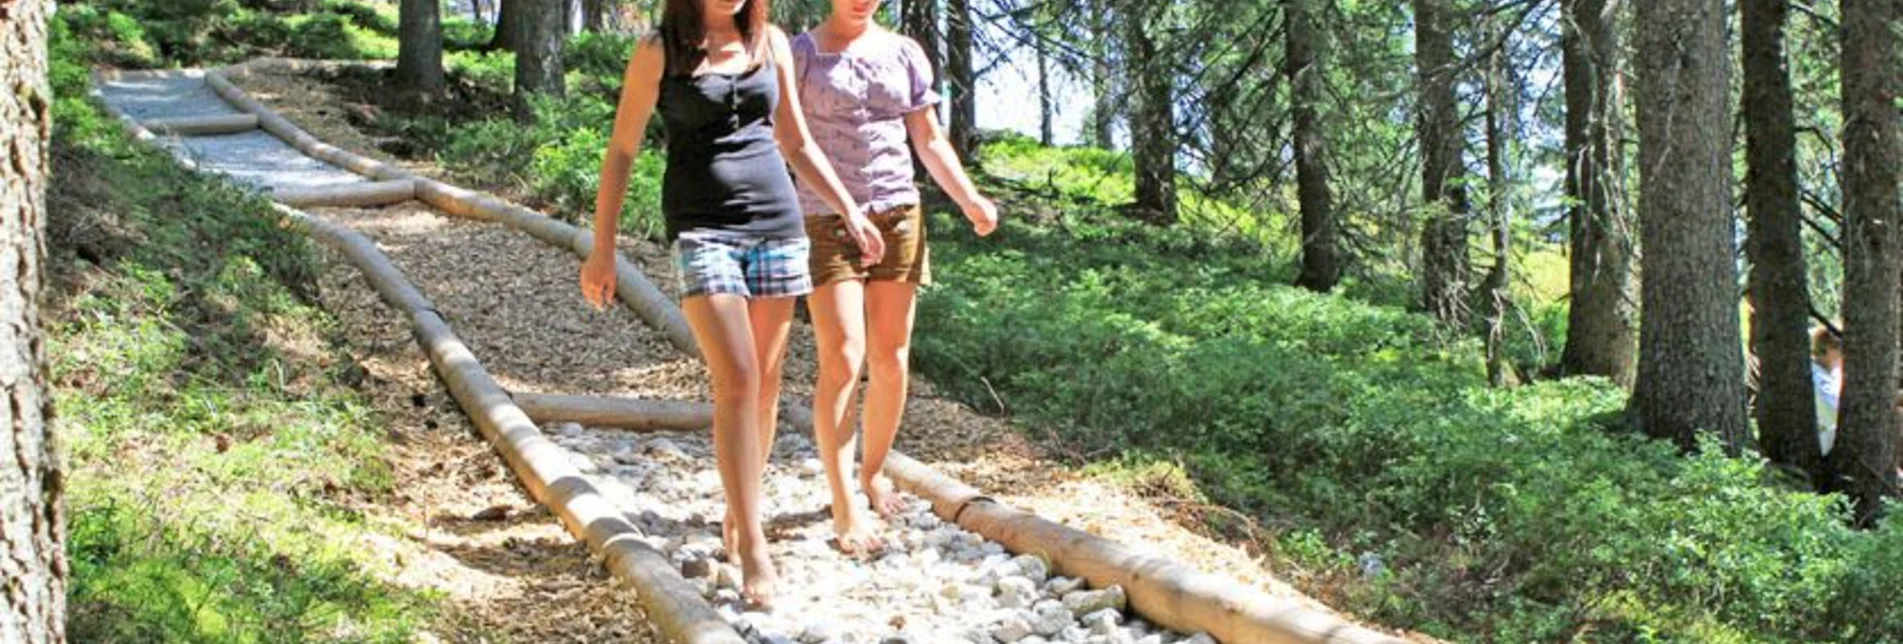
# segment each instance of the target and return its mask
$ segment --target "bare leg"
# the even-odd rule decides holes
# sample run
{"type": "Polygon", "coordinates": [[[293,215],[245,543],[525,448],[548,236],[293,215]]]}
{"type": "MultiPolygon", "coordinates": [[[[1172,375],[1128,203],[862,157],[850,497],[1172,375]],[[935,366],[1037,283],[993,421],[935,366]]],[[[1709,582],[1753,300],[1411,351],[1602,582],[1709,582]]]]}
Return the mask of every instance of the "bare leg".
{"type": "Polygon", "coordinates": [[[875,527],[861,511],[848,486],[852,479],[854,436],[854,401],[863,362],[865,342],[864,285],[858,281],[843,281],[821,286],[808,300],[817,343],[819,367],[815,393],[815,441],[820,452],[832,498],[831,509],[835,533],[841,550],[851,554],[880,548],[875,527]]]}
{"type": "MultiPolygon", "coordinates": [[[[748,300],[749,319],[755,344],[756,364],[759,370],[759,409],[758,432],[760,436],[760,471],[764,474],[772,452],[777,427],[784,355],[791,327],[792,308],[795,298],[757,298],[748,300]]],[[[740,523],[734,513],[734,507],[730,504],[722,526],[723,543],[726,547],[729,563],[739,564],[738,553],[739,527],[740,523]]]]}
{"type": "Polygon", "coordinates": [[[903,416],[909,385],[909,342],[915,314],[916,285],[908,282],[878,281],[868,284],[866,302],[869,332],[867,358],[870,370],[864,424],[864,450],[860,481],[872,508],[883,516],[891,516],[903,510],[902,503],[882,473],[883,464],[892,447],[903,416]]]}
{"type": "Polygon", "coordinates": [[[714,401],[714,440],[716,461],[736,535],[736,546],[729,555],[739,559],[744,575],[743,592],[750,602],[764,606],[770,602],[778,576],[770,558],[761,518],[762,502],[761,448],[757,426],[759,419],[760,373],[747,300],[732,294],[688,297],[682,306],[701,350],[710,375],[714,401]]]}
{"type": "Polygon", "coordinates": [[[784,358],[790,332],[795,298],[789,297],[752,299],[749,303],[750,320],[756,345],[757,364],[760,370],[759,411],[759,431],[762,445],[761,466],[763,472],[770,459],[777,430],[784,358]]]}

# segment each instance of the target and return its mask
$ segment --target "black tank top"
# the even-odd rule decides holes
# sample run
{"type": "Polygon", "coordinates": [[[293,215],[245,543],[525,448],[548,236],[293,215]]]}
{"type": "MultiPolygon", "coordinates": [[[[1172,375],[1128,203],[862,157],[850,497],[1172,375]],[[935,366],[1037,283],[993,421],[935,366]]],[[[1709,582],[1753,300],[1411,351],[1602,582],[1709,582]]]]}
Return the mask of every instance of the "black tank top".
{"type": "Polygon", "coordinates": [[[773,112],[780,102],[780,88],[770,55],[763,63],[743,73],[666,74],[661,81],[658,105],[669,139],[661,202],[669,240],[686,231],[716,230],[770,238],[790,238],[805,235],[795,186],[773,135],[773,112]]]}

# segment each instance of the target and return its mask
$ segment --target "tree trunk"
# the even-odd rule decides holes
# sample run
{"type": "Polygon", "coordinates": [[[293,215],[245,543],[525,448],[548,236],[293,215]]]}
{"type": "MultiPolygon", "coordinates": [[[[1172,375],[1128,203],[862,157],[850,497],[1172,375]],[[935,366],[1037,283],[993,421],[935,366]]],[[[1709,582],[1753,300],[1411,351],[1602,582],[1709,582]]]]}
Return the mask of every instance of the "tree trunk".
{"type": "Polygon", "coordinates": [[[976,83],[973,41],[974,35],[970,0],[947,0],[947,23],[948,77],[951,87],[951,115],[949,133],[955,148],[961,158],[970,159],[976,142],[976,83]]]}
{"type": "Polygon", "coordinates": [[[1903,181],[1903,133],[1896,102],[1903,93],[1903,44],[1896,35],[1903,27],[1903,0],[1843,0],[1841,17],[1845,28],[1841,62],[1844,118],[1843,176],[1845,231],[1845,379],[1839,433],[1827,463],[1833,472],[1827,489],[1843,492],[1855,500],[1859,524],[1870,525],[1880,511],[1883,497],[1897,493],[1894,453],[1899,420],[1895,402],[1898,383],[1899,230],[1895,222],[1900,213],[1899,181],[1903,181]]]}
{"type": "Polygon", "coordinates": [[[1416,23],[1416,50],[1420,99],[1419,135],[1422,148],[1423,200],[1430,213],[1422,231],[1423,307],[1437,319],[1451,326],[1464,326],[1468,314],[1465,298],[1471,270],[1468,254],[1467,223],[1469,207],[1464,181],[1463,134],[1456,96],[1456,65],[1449,0],[1413,0],[1416,23]]]}
{"type": "Polygon", "coordinates": [[[1162,12],[1150,2],[1143,2],[1141,9],[1124,21],[1128,37],[1129,75],[1136,84],[1134,117],[1132,121],[1132,142],[1135,171],[1135,215],[1144,221],[1163,226],[1173,225],[1178,218],[1176,188],[1173,68],[1159,56],[1157,44],[1147,29],[1160,20],[1162,12]]]}
{"type": "Polygon", "coordinates": [[[1111,30],[1110,3],[1099,1],[1090,19],[1093,39],[1099,49],[1093,58],[1091,78],[1095,95],[1095,104],[1092,112],[1091,125],[1093,144],[1105,150],[1115,150],[1114,127],[1118,112],[1118,102],[1111,52],[1112,45],[1115,41],[1111,30]]]}
{"type": "Polygon", "coordinates": [[[1285,66],[1283,71],[1292,90],[1293,141],[1302,231],[1302,269],[1296,283],[1300,287],[1319,292],[1331,291],[1338,283],[1340,276],[1336,239],[1336,225],[1327,160],[1327,142],[1316,105],[1326,100],[1319,39],[1307,5],[1310,0],[1282,0],[1286,19],[1285,66]]]}
{"type": "MultiPolygon", "coordinates": [[[[1748,442],[1738,308],[1734,221],[1731,192],[1729,73],[1724,0],[1647,0],[1639,4],[1639,53],[1638,116],[1641,172],[1642,322],[1638,374],[1630,405],[1640,428],[1650,435],[1675,441],[1682,449],[1694,449],[1699,431],[1716,434],[1730,453],[1737,454],[1748,442]]],[[[1888,341],[1895,342],[1895,272],[1891,271],[1887,298],[1892,313],[1888,341]]]]}
{"type": "Polygon", "coordinates": [[[585,30],[592,33],[601,33],[608,30],[608,17],[615,4],[614,0],[583,0],[584,26],[585,30]]]}
{"type": "Polygon", "coordinates": [[[1051,74],[1047,46],[1040,35],[1036,43],[1040,120],[1040,140],[1043,145],[1048,147],[1055,145],[1054,126],[1054,98],[1050,81],[1051,74]]]}
{"type": "Polygon", "coordinates": [[[1748,173],[1745,202],[1748,215],[1747,252],[1751,268],[1748,287],[1752,308],[1750,345],[1759,365],[1755,413],[1762,451],[1770,461],[1808,474],[1815,486],[1825,478],[1819,442],[1808,335],[1810,305],[1795,164],[1795,121],[1785,42],[1789,8],[1787,0],[1742,0],[1743,111],[1746,124],[1748,173]]]}
{"type": "Polygon", "coordinates": [[[1636,361],[1636,301],[1630,217],[1625,208],[1623,136],[1624,82],[1622,49],[1614,17],[1621,6],[1620,0],[1568,0],[1563,6],[1563,79],[1565,98],[1566,193],[1571,203],[1568,212],[1570,232],[1570,298],[1568,330],[1560,364],[1563,375],[1602,375],[1627,388],[1633,384],[1636,361]]]}
{"type": "Polygon", "coordinates": [[[0,141],[5,144],[9,163],[0,164],[0,396],[9,408],[0,418],[0,480],[0,581],[0,641],[34,644],[65,642],[64,619],[68,570],[63,548],[65,513],[62,498],[64,476],[49,422],[52,412],[44,381],[45,354],[39,308],[44,253],[45,191],[51,96],[47,83],[46,21],[50,4],[44,0],[23,0],[0,6],[0,78],[9,90],[0,95],[0,141]]]}
{"type": "Polygon", "coordinates": [[[1487,101],[1485,114],[1487,163],[1489,184],[1488,201],[1489,228],[1494,252],[1493,263],[1483,281],[1482,290],[1488,301],[1485,348],[1489,382],[1492,387],[1504,387],[1510,385],[1509,370],[1505,350],[1506,317],[1510,302],[1508,283],[1511,257],[1508,194],[1508,180],[1505,156],[1506,133],[1504,120],[1515,111],[1510,98],[1515,93],[1508,85],[1505,52],[1497,51],[1489,56],[1486,79],[1487,101]]]}
{"type": "Polygon", "coordinates": [[[520,29],[521,15],[533,5],[547,0],[496,0],[496,23],[488,49],[494,51],[513,51],[517,50],[515,38],[520,29]]]}
{"type": "Polygon", "coordinates": [[[399,52],[396,72],[399,85],[408,91],[433,94],[441,91],[445,85],[443,65],[443,35],[440,12],[441,4],[439,0],[401,0],[399,19],[399,52]]]}
{"type": "Polygon", "coordinates": [[[534,95],[561,96],[565,93],[563,53],[566,39],[565,28],[566,0],[514,0],[510,3],[523,6],[518,21],[515,79],[518,108],[525,117],[530,114],[529,96],[534,95]]]}
{"type": "Polygon", "coordinates": [[[938,0],[905,0],[902,6],[902,31],[921,45],[932,67],[935,83],[943,80],[943,57],[939,26],[938,0]]]}
{"type": "MultiPolygon", "coordinates": [[[[938,0],[905,0],[901,6],[901,31],[918,43],[928,59],[933,75],[932,83],[935,88],[941,87],[943,82],[941,40],[939,36],[938,0]]],[[[912,155],[915,176],[929,176],[921,156],[912,155]]]]}

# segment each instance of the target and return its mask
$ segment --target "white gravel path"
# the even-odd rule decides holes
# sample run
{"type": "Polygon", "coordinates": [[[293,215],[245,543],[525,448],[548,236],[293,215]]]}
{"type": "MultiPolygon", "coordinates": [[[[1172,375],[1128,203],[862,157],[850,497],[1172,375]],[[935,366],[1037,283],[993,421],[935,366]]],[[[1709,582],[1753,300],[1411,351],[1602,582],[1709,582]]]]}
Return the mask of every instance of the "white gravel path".
{"type": "Polygon", "coordinates": [[[739,572],[721,560],[720,519],[724,514],[721,489],[706,433],[648,435],[563,424],[543,428],[586,476],[648,535],[649,543],[669,554],[723,614],[754,641],[859,644],[970,642],[1166,644],[1214,642],[1158,629],[1126,613],[1122,588],[1089,590],[1077,579],[1050,576],[1048,563],[1033,556],[1012,556],[1000,545],[937,518],[923,501],[907,495],[908,511],[888,527],[886,551],[865,561],[848,557],[832,548],[829,496],[813,444],[806,435],[781,433],[766,478],[770,538],[783,581],[773,613],[744,613],[736,587],[739,572]]]}

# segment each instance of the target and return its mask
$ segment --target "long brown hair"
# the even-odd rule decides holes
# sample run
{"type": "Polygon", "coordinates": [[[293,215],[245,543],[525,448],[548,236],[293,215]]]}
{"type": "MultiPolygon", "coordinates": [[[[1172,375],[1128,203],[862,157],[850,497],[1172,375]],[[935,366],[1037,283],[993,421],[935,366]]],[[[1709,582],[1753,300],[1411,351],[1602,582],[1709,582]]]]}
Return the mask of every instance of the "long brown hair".
{"type": "MultiPolygon", "coordinates": [[[[667,0],[657,31],[665,51],[668,73],[678,75],[692,75],[706,57],[703,6],[704,0],[667,0]]],[[[751,65],[761,60],[770,12],[770,0],[745,0],[745,5],[735,14],[735,25],[741,36],[751,65]]]]}

